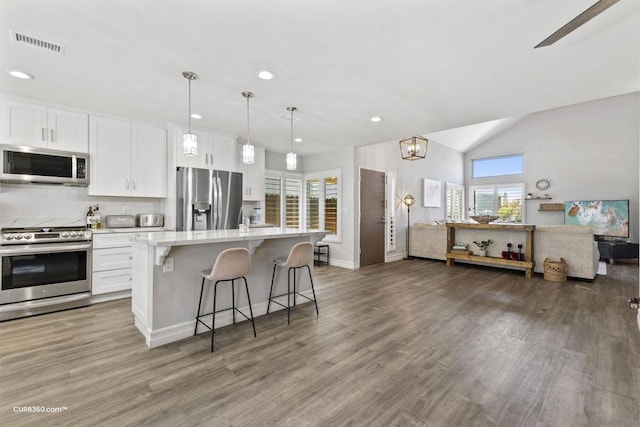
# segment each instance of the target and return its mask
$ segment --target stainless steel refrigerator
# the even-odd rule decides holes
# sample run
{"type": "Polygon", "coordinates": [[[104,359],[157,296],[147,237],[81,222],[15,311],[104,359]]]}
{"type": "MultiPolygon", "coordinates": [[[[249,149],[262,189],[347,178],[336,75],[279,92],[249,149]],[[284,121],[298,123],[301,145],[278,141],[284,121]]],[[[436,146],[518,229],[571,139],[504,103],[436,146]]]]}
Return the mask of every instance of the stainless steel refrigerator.
{"type": "Polygon", "coordinates": [[[237,229],[242,219],[242,173],[185,167],[178,167],[176,183],[177,200],[176,205],[176,231],[200,230],[237,229]]]}

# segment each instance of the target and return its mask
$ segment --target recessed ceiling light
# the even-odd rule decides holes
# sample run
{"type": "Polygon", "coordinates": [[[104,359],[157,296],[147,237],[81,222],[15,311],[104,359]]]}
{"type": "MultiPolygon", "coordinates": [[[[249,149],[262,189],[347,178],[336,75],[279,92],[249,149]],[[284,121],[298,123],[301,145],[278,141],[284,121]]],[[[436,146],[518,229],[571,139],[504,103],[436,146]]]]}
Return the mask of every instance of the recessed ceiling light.
{"type": "Polygon", "coordinates": [[[301,138],[295,138],[294,141],[297,142],[301,142],[304,140],[301,138]]]}
{"type": "Polygon", "coordinates": [[[380,122],[384,119],[383,118],[379,116],[372,116],[370,120],[375,123],[380,122]]]}
{"type": "Polygon", "coordinates": [[[14,77],[16,78],[23,79],[34,79],[34,76],[31,75],[20,71],[14,70],[10,71],[9,70],[9,74],[14,77]]]}
{"type": "Polygon", "coordinates": [[[202,119],[202,115],[196,113],[192,113],[191,116],[191,118],[196,119],[202,119]]]}
{"type": "Polygon", "coordinates": [[[262,70],[258,72],[258,77],[264,80],[271,80],[275,78],[275,74],[267,70],[262,70]]]}

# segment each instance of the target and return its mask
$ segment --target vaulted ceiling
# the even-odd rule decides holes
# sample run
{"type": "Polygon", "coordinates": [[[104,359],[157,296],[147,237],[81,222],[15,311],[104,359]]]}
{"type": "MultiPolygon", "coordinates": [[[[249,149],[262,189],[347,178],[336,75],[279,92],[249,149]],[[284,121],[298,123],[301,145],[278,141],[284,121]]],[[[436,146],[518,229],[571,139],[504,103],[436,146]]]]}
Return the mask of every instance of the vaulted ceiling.
{"type": "MultiPolygon", "coordinates": [[[[187,82],[180,73],[188,69],[201,77],[192,84],[193,110],[205,116],[192,125],[246,137],[246,103],[240,92],[249,90],[257,94],[251,101],[251,141],[277,152],[289,151],[289,121],[281,118],[288,106],[296,106],[295,135],[304,139],[293,148],[302,155],[397,139],[415,134],[432,134],[434,139],[464,152],[478,137],[467,127],[453,134],[442,131],[640,90],[640,1],[623,0],[552,46],[533,50],[533,46],[592,4],[596,0],[469,0],[299,0],[295,1],[111,0],[0,0],[0,92],[157,124],[187,125],[187,82]],[[13,41],[9,32],[17,32],[65,46],[64,55],[13,41]],[[6,73],[14,68],[33,75],[34,80],[17,80],[6,73]],[[264,68],[277,74],[273,81],[259,80],[256,73],[264,68]],[[381,123],[371,123],[372,115],[384,117],[381,123]]],[[[488,125],[474,129],[484,135],[488,125]]]]}

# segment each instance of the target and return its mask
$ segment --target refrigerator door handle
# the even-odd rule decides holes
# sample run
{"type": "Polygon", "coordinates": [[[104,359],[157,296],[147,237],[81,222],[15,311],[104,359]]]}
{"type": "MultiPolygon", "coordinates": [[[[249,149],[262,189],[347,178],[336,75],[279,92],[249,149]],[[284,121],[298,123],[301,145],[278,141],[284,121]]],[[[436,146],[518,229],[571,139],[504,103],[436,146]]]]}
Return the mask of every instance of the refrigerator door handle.
{"type": "Polygon", "coordinates": [[[219,224],[218,225],[218,229],[222,229],[226,228],[226,224],[222,224],[222,218],[223,220],[222,213],[222,190],[221,181],[219,176],[216,177],[218,189],[218,196],[217,205],[218,213],[217,211],[219,224]]]}

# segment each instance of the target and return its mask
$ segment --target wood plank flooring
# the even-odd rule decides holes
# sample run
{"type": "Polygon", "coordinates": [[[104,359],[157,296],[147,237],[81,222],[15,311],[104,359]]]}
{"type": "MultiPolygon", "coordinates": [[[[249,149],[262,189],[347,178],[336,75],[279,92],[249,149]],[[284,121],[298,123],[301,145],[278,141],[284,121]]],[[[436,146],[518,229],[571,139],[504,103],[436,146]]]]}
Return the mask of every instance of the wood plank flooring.
{"type": "Polygon", "coordinates": [[[628,309],[625,299],[638,294],[638,264],[627,263],[608,266],[609,276],[598,276],[592,283],[572,280],[563,284],[545,282],[540,275],[525,280],[521,272],[462,265],[448,269],[441,261],[413,260],[371,266],[355,271],[322,266],[314,271],[320,314],[317,318],[312,303],[300,305],[292,312],[292,324],[287,326],[285,311],[255,319],[258,337],[254,339],[249,322],[223,328],[216,336],[216,353],[209,353],[209,333],[150,350],[134,326],[129,299],[69,311],[0,323],[0,425],[12,426],[404,426],[638,426],[640,418],[640,340],[635,311],[628,309]],[[58,413],[14,412],[15,407],[67,408],[58,413]]]}

